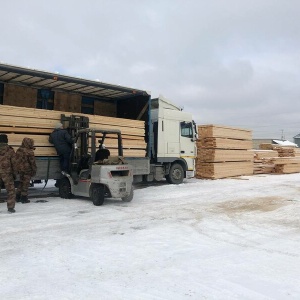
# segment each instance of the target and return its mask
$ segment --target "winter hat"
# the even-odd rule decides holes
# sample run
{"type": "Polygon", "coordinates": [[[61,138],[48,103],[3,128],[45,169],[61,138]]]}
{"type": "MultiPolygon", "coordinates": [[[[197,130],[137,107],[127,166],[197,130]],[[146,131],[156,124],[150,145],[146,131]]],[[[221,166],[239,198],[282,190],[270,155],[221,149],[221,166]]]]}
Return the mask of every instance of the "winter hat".
{"type": "Polygon", "coordinates": [[[55,129],[59,129],[59,128],[63,127],[63,124],[59,122],[55,125],[55,129]]]}
{"type": "Polygon", "coordinates": [[[8,143],[8,138],[6,134],[0,134],[0,143],[8,143]]]}

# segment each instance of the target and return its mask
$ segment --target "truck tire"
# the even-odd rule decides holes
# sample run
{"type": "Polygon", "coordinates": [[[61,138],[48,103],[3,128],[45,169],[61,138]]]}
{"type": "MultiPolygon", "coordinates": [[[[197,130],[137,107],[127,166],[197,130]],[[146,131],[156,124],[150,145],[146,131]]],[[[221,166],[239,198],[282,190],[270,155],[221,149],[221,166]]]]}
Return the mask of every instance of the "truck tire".
{"type": "Polygon", "coordinates": [[[91,187],[91,198],[95,206],[101,206],[103,204],[104,200],[105,190],[103,185],[97,184],[93,184],[91,187]]]}
{"type": "Polygon", "coordinates": [[[134,194],[134,190],[133,187],[132,187],[129,195],[125,197],[121,198],[123,202],[131,202],[133,198],[134,194]]]}
{"type": "Polygon", "coordinates": [[[68,178],[62,178],[59,182],[59,195],[61,198],[68,199],[72,198],[73,194],[71,192],[71,186],[70,182],[68,178]]]}
{"type": "Polygon", "coordinates": [[[173,184],[181,184],[183,181],[184,176],[184,172],[183,168],[180,164],[176,163],[175,163],[171,165],[170,170],[168,175],[166,175],[166,179],[168,183],[173,184]]]}

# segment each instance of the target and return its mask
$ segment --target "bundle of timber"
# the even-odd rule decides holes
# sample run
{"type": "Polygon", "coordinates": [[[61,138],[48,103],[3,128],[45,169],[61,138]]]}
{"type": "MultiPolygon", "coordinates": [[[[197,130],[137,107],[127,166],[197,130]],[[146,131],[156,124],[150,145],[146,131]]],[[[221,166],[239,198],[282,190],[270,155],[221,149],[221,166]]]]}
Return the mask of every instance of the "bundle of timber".
{"type": "Polygon", "coordinates": [[[253,175],[253,154],[248,150],[252,148],[252,132],[248,130],[237,128],[212,125],[203,125],[198,127],[199,138],[197,142],[196,176],[198,178],[216,179],[244,175],[253,175]]]}
{"type": "MultiPolygon", "coordinates": [[[[24,137],[34,138],[36,148],[35,153],[36,156],[56,156],[56,152],[52,144],[49,143],[48,138],[56,123],[60,121],[62,113],[68,116],[74,113],[68,112],[20,107],[3,105],[0,105],[0,133],[8,134],[9,144],[16,149],[20,146],[24,137]]],[[[133,156],[144,157],[146,148],[145,137],[145,127],[144,121],[93,115],[88,115],[80,113],[75,113],[77,115],[89,117],[90,128],[115,129],[119,129],[122,134],[123,140],[124,156],[133,156]]],[[[112,155],[117,155],[117,139],[109,135],[105,142],[107,149],[108,147],[112,155]]]]}
{"type": "Polygon", "coordinates": [[[274,172],[274,173],[278,174],[282,174],[299,173],[300,171],[300,163],[296,164],[279,164],[275,165],[274,172]]]}
{"type": "Polygon", "coordinates": [[[275,165],[272,159],[278,156],[278,155],[277,151],[271,150],[253,150],[254,158],[254,169],[253,173],[256,174],[266,174],[273,173],[275,165]]]}
{"type": "Polygon", "coordinates": [[[300,172],[300,158],[298,157],[279,157],[271,159],[275,165],[274,172],[274,173],[279,174],[283,174],[296,173],[300,172]]]}
{"type": "Polygon", "coordinates": [[[273,144],[269,143],[262,143],[259,145],[259,149],[264,150],[273,150],[273,144]]]}
{"type": "Polygon", "coordinates": [[[278,157],[295,157],[295,148],[293,147],[282,147],[274,146],[274,151],[275,149],[278,153],[278,157]]]}

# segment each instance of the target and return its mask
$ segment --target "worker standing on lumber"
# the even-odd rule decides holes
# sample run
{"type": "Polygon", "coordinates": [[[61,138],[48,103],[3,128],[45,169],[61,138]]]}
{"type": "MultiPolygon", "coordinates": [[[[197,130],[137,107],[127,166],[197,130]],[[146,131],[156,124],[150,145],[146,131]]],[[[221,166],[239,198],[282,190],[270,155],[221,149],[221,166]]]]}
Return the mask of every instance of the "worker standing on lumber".
{"type": "Polygon", "coordinates": [[[69,162],[72,149],[72,144],[74,143],[72,138],[66,129],[64,129],[62,123],[57,123],[54,130],[50,135],[49,138],[49,142],[53,144],[59,156],[60,161],[60,165],[63,176],[64,175],[69,172],[69,162]]]}
{"type": "Polygon", "coordinates": [[[14,180],[16,177],[17,172],[16,165],[16,155],[14,149],[8,145],[8,138],[6,134],[1,134],[0,137],[0,187],[3,182],[7,192],[7,204],[8,212],[13,213],[15,212],[15,206],[16,196],[15,191],[14,180]]]}
{"type": "Polygon", "coordinates": [[[20,175],[20,180],[16,195],[17,202],[22,202],[23,204],[31,202],[28,198],[28,190],[32,176],[35,176],[37,169],[34,152],[35,149],[34,144],[34,140],[30,138],[24,138],[21,145],[18,149],[16,153],[17,165],[18,171],[20,175]]]}

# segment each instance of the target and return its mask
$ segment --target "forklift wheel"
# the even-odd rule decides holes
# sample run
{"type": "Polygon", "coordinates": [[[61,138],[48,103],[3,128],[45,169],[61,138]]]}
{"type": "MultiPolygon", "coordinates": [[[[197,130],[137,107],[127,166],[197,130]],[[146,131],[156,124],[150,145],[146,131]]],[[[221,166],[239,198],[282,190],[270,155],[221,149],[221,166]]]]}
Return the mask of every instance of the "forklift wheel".
{"type": "Polygon", "coordinates": [[[105,191],[104,190],[104,186],[99,184],[93,184],[91,187],[91,198],[95,206],[101,206],[103,204],[104,200],[105,191]]]}
{"type": "Polygon", "coordinates": [[[59,182],[59,196],[62,198],[68,199],[72,198],[71,187],[69,179],[65,177],[66,178],[62,178],[59,182]]]}
{"type": "Polygon", "coordinates": [[[134,193],[133,190],[134,190],[133,187],[132,187],[129,195],[125,197],[122,198],[123,203],[124,202],[128,202],[132,201],[134,193]]]}

